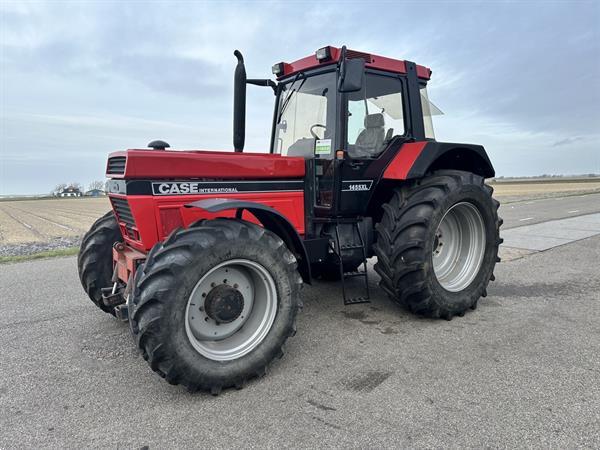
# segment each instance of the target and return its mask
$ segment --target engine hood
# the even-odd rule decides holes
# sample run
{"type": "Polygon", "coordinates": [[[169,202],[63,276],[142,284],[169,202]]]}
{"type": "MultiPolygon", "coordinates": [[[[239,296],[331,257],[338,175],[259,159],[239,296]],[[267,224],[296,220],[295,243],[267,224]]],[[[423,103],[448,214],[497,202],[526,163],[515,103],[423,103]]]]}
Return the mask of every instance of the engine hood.
{"type": "Polygon", "coordinates": [[[148,179],[193,179],[197,178],[212,179],[231,179],[300,178],[304,176],[305,170],[305,162],[303,158],[282,156],[277,154],[223,152],[219,151],[189,150],[182,151],[172,150],[152,150],[131,149],[111,153],[108,158],[106,174],[107,178],[148,179]]]}

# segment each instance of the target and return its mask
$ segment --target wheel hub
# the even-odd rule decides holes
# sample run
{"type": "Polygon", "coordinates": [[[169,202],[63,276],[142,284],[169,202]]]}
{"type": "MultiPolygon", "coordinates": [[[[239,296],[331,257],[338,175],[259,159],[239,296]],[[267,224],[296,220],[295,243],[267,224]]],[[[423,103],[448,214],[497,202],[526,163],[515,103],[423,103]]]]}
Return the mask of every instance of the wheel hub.
{"type": "Polygon", "coordinates": [[[477,275],[481,267],[485,251],[486,239],[484,222],[480,212],[474,204],[467,202],[461,202],[452,206],[446,213],[442,219],[435,234],[432,251],[432,259],[434,271],[439,284],[445,289],[451,292],[458,292],[467,288],[477,275]]]}
{"type": "Polygon", "coordinates": [[[242,313],[244,306],[244,298],[242,293],[237,289],[226,284],[222,284],[213,288],[207,295],[205,301],[205,310],[208,317],[219,323],[230,323],[237,319],[242,313]]]}
{"type": "Polygon", "coordinates": [[[267,335],[275,318],[277,306],[277,293],[274,280],[268,271],[261,265],[256,262],[244,259],[234,259],[223,262],[210,270],[198,281],[189,298],[186,313],[185,330],[190,343],[202,355],[212,360],[225,361],[236,359],[246,354],[256,347],[267,335]]]}

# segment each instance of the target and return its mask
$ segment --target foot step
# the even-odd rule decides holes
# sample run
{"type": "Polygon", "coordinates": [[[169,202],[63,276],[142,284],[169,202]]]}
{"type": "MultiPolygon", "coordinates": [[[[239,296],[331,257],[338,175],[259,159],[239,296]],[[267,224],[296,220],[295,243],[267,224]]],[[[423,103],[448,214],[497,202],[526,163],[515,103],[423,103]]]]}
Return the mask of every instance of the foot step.
{"type": "Polygon", "coordinates": [[[341,248],[341,250],[348,250],[359,249],[363,249],[363,246],[357,245],[343,245],[339,248],[341,248]]]}
{"type": "Polygon", "coordinates": [[[346,278],[361,277],[365,277],[368,275],[364,272],[358,271],[354,271],[352,272],[346,272],[343,274],[345,279],[346,278]]]}
{"type": "Polygon", "coordinates": [[[361,233],[358,222],[362,219],[358,219],[352,222],[353,229],[357,234],[360,245],[352,244],[341,245],[340,240],[339,228],[339,223],[336,223],[335,228],[335,239],[336,243],[334,252],[337,256],[341,275],[342,292],[344,305],[350,305],[370,302],[367,261],[367,257],[364,240],[361,233]],[[360,249],[362,253],[362,259],[363,271],[359,270],[346,272],[343,271],[344,262],[343,253],[346,250],[353,250],[355,249],[360,249]],[[346,290],[345,280],[357,277],[364,277],[364,285],[365,295],[361,296],[351,297],[348,296],[346,290]]]}
{"type": "Polygon", "coordinates": [[[365,303],[370,303],[370,299],[366,297],[357,297],[353,298],[348,298],[344,299],[344,303],[345,305],[349,305],[365,303]]]}

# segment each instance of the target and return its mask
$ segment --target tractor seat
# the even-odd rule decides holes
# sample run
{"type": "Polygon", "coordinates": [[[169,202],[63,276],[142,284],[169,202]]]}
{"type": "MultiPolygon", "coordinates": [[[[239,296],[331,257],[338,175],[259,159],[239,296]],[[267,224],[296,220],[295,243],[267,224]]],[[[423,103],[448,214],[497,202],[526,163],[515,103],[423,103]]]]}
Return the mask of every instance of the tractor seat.
{"type": "Polygon", "coordinates": [[[350,156],[354,158],[372,158],[376,156],[382,151],[385,138],[385,131],[384,129],[385,123],[383,114],[379,113],[365,115],[364,123],[365,129],[361,131],[357,138],[354,148],[350,152],[350,156]]]}
{"type": "Polygon", "coordinates": [[[315,138],[300,138],[293,144],[289,147],[287,152],[287,156],[291,156],[302,157],[306,159],[314,158],[315,152],[315,138]]]}

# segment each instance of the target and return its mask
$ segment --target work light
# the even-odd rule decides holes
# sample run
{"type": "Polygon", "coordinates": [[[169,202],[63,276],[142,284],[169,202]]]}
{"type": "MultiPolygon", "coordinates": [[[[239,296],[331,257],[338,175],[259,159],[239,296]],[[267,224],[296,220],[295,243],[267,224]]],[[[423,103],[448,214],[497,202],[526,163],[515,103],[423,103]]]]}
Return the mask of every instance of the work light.
{"type": "Polygon", "coordinates": [[[272,72],[275,76],[279,77],[279,76],[283,75],[284,69],[284,63],[282,62],[275,64],[272,67],[272,72]]]}
{"type": "Polygon", "coordinates": [[[326,47],[321,48],[316,51],[316,57],[319,62],[323,62],[328,60],[331,59],[331,51],[330,46],[326,46],[326,47]]]}

